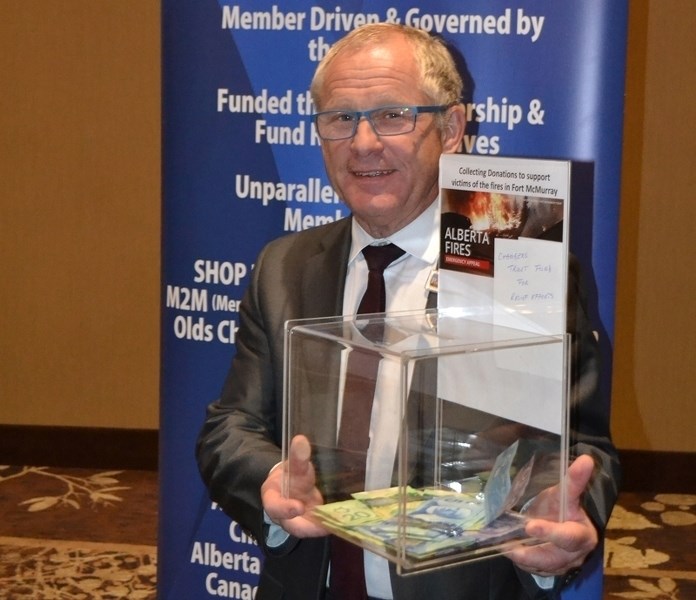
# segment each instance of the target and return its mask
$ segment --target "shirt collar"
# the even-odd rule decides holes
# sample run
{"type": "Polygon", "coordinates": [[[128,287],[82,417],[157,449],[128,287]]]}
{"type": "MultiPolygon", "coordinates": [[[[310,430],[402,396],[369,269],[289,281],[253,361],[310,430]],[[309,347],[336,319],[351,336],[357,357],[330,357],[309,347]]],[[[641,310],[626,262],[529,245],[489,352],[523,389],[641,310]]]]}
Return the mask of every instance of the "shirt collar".
{"type": "Polygon", "coordinates": [[[352,240],[348,264],[352,263],[365,246],[372,244],[387,243],[391,242],[403,249],[406,253],[425,262],[434,264],[438,258],[439,248],[439,219],[440,213],[438,201],[433,201],[426,210],[413,221],[386,239],[376,239],[369,235],[359,224],[356,219],[352,219],[352,240]]]}

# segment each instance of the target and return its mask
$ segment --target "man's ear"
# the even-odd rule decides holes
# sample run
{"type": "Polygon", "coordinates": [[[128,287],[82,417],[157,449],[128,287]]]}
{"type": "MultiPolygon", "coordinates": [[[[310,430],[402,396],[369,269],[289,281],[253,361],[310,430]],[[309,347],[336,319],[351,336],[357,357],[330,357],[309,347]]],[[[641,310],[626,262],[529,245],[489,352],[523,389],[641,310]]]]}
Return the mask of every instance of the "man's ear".
{"type": "Polygon", "coordinates": [[[449,109],[445,119],[445,123],[442,132],[442,137],[443,153],[454,153],[460,151],[466,125],[466,113],[463,104],[457,104],[449,109]]]}

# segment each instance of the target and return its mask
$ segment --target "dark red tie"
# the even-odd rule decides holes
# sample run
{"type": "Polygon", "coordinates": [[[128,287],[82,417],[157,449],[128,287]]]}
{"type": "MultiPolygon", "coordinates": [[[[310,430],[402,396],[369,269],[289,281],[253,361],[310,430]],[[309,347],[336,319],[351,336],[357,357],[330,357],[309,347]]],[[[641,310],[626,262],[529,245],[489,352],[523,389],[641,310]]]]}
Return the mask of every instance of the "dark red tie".
{"type": "MultiPolygon", "coordinates": [[[[369,427],[377,373],[379,365],[379,356],[372,352],[353,347],[349,356],[343,400],[342,414],[337,446],[342,457],[342,479],[345,483],[345,492],[360,491],[364,490],[366,453],[369,445],[369,427]]],[[[363,552],[361,548],[333,535],[331,541],[331,569],[330,584],[331,600],[367,600],[367,595],[363,565],[363,552]]],[[[384,312],[386,305],[384,274],[386,267],[403,254],[403,250],[393,244],[378,246],[366,246],[362,252],[369,269],[367,288],[358,308],[358,314],[384,312]]],[[[369,338],[377,342],[372,334],[369,338]]]]}
{"type": "Polygon", "coordinates": [[[368,285],[357,311],[358,314],[364,314],[378,312],[384,312],[386,309],[386,295],[384,277],[384,270],[395,260],[404,254],[404,250],[395,245],[390,243],[385,245],[377,246],[366,246],[362,251],[369,269],[368,276],[368,285]]]}

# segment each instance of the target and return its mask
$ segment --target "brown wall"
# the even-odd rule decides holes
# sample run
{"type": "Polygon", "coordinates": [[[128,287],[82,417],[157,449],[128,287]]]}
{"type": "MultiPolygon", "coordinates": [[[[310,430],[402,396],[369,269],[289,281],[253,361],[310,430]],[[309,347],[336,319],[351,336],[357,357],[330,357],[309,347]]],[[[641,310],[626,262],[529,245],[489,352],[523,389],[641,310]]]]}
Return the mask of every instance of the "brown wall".
{"type": "Polygon", "coordinates": [[[696,253],[693,239],[696,222],[696,37],[696,3],[691,0],[632,0],[626,102],[623,185],[621,213],[613,403],[613,429],[617,446],[628,449],[696,451],[696,362],[696,253]]]}
{"type": "MultiPolygon", "coordinates": [[[[0,217],[0,254],[2,261],[0,328],[0,423],[115,427],[155,429],[158,425],[158,374],[160,222],[159,73],[159,2],[147,0],[44,2],[37,0],[4,0],[0,29],[0,217]]],[[[631,0],[630,39],[614,373],[614,433],[620,448],[695,451],[696,369],[691,363],[696,345],[694,254],[690,231],[696,220],[692,190],[696,188],[695,174],[696,4],[693,0],[631,0]]]]}
{"type": "Polygon", "coordinates": [[[0,423],[148,428],[158,427],[158,330],[160,230],[159,2],[144,0],[46,2],[38,0],[3,0],[0,21],[0,255],[2,259],[0,330],[0,423]]]}

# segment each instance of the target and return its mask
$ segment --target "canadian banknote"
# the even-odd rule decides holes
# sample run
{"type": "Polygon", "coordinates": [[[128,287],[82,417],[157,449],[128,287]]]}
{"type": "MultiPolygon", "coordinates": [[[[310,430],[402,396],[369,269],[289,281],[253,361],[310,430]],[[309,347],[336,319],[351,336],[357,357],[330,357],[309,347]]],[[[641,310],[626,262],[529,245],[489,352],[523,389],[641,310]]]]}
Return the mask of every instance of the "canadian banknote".
{"type": "Polygon", "coordinates": [[[506,541],[526,537],[524,530],[525,520],[519,513],[512,510],[522,498],[531,476],[533,457],[518,471],[513,466],[519,443],[515,442],[498,456],[481,491],[459,492],[446,487],[416,489],[411,487],[396,487],[354,493],[350,499],[318,506],[314,510],[314,516],[331,532],[385,554],[405,553],[410,559],[423,560],[469,549],[492,547],[506,541]]]}

